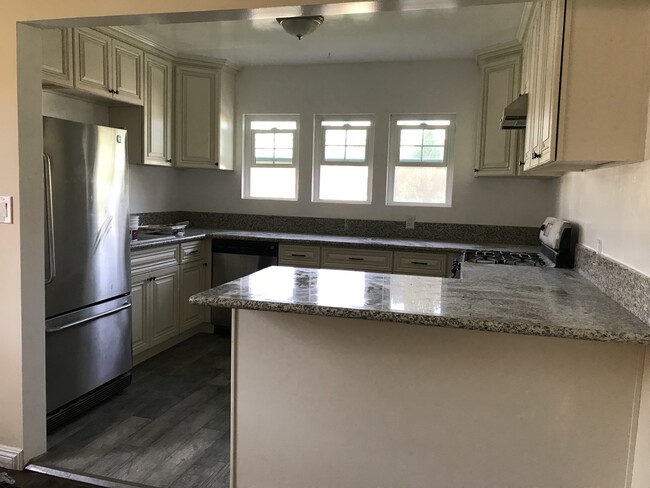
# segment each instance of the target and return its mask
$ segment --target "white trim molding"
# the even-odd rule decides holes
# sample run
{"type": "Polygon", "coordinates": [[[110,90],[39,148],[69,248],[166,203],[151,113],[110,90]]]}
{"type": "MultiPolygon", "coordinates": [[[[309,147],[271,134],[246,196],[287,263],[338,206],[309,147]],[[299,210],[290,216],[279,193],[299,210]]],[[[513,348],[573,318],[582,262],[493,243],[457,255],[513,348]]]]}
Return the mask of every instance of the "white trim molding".
{"type": "Polygon", "coordinates": [[[0,468],[4,468],[16,470],[22,470],[24,466],[23,450],[21,449],[3,445],[0,445],[0,468]]]}

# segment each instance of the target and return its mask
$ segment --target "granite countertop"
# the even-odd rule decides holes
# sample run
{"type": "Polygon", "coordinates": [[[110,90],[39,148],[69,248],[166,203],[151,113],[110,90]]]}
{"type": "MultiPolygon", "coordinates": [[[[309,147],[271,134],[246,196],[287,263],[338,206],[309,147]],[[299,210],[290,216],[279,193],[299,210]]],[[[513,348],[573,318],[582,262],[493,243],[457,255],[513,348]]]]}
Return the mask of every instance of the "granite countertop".
{"type": "Polygon", "coordinates": [[[453,279],[322,269],[271,267],[242,278],[192,296],[190,303],[212,306],[384,321],[393,323],[443,327],[611,342],[650,344],[650,328],[612,300],[573,270],[544,267],[525,267],[463,263],[461,279],[453,279]]]}
{"type": "Polygon", "coordinates": [[[428,251],[462,251],[466,249],[487,249],[536,252],[539,247],[531,246],[496,244],[480,244],[468,242],[447,242],[390,238],[368,237],[356,237],[333,235],[286,233],[259,231],[248,231],[221,229],[197,228],[187,228],[183,237],[167,236],[152,236],[144,237],[131,243],[131,250],[146,249],[184,242],[206,239],[227,239],[272,241],[308,245],[354,246],[388,248],[393,250],[428,251]]]}

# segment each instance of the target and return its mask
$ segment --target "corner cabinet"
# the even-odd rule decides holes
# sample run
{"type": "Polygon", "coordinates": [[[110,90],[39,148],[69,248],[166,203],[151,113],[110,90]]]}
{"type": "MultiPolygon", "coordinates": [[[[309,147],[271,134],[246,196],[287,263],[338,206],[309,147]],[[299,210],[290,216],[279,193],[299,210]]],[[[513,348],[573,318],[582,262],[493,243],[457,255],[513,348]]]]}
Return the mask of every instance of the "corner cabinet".
{"type": "Polygon", "coordinates": [[[529,95],[524,154],[525,170],[531,174],[580,170],[612,162],[637,162],[645,159],[646,133],[648,122],[648,93],[650,89],[650,71],[646,65],[650,50],[648,23],[650,4],[645,0],[620,0],[614,5],[588,0],[546,0],[532,3],[528,25],[523,38],[524,50],[524,67],[522,91],[529,95]]]}
{"type": "Polygon", "coordinates": [[[179,167],[232,170],[234,161],[234,73],[224,66],[215,67],[192,64],[175,64],[175,165],[179,167]]]}
{"type": "Polygon", "coordinates": [[[477,62],[481,70],[481,102],[477,149],[477,160],[475,168],[475,176],[516,176],[519,172],[520,161],[519,152],[521,131],[515,130],[502,130],[500,126],[504,107],[510,103],[519,96],[522,58],[522,48],[518,43],[510,46],[484,51],[477,55],[477,62]]]}

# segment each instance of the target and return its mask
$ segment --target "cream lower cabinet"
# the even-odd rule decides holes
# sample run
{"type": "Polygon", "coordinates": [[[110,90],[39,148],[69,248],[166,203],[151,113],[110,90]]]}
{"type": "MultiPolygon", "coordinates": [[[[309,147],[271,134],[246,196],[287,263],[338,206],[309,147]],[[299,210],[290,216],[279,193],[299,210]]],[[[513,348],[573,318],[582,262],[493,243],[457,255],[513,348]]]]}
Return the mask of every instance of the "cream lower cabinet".
{"type": "Polygon", "coordinates": [[[209,241],[195,241],[180,244],[180,251],[180,330],[184,331],[204,322],[207,322],[209,318],[209,307],[193,305],[189,303],[189,297],[193,295],[209,288],[211,282],[208,271],[209,263],[208,257],[210,253],[209,246],[209,241]]]}
{"type": "Polygon", "coordinates": [[[179,330],[179,302],[180,278],[178,265],[132,276],[132,344],[134,356],[150,347],[157,345],[178,334],[179,330]]]}
{"type": "Polygon", "coordinates": [[[208,268],[209,264],[207,249],[210,242],[196,241],[169,246],[165,246],[144,250],[136,250],[131,253],[132,287],[132,347],[134,357],[146,352],[149,357],[200,331],[200,325],[208,321],[207,308],[190,305],[187,300],[192,295],[209,288],[208,268]]]}
{"type": "Polygon", "coordinates": [[[421,251],[397,251],[362,248],[325,247],[306,245],[280,244],[278,264],[284,266],[315,268],[339,269],[386,273],[443,277],[449,276],[453,260],[458,257],[458,252],[453,253],[421,251]]]}

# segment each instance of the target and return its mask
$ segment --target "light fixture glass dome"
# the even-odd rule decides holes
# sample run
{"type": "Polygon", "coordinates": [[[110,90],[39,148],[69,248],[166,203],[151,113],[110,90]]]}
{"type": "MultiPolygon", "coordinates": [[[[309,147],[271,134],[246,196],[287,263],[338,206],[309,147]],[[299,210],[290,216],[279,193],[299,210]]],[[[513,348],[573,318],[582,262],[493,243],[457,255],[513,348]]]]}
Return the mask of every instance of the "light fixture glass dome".
{"type": "Polygon", "coordinates": [[[303,37],[313,32],[316,28],[322,24],[324,20],[324,16],[305,16],[301,17],[276,18],[277,22],[282,26],[287,33],[298,38],[299,40],[303,37]]]}

